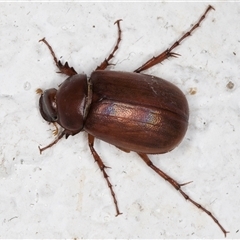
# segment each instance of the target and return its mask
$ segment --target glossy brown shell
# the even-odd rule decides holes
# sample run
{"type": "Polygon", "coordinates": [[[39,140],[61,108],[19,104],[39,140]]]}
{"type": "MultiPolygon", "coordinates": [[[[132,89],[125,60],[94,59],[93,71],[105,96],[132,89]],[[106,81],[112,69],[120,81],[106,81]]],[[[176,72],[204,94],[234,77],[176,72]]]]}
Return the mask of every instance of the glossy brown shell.
{"type": "Polygon", "coordinates": [[[83,117],[86,103],[87,91],[87,79],[86,75],[80,74],[72,76],[65,80],[61,85],[56,94],[56,102],[57,108],[58,118],[57,122],[64,128],[67,134],[72,135],[76,134],[82,130],[83,126],[83,117]]]}
{"type": "Polygon", "coordinates": [[[181,90],[171,83],[157,77],[143,74],[111,71],[96,71],[92,73],[90,80],[92,82],[93,98],[89,112],[84,127],[85,131],[102,140],[123,149],[140,153],[156,154],[170,151],[176,147],[182,140],[186,132],[188,125],[189,112],[187,100],[181,90]]]}

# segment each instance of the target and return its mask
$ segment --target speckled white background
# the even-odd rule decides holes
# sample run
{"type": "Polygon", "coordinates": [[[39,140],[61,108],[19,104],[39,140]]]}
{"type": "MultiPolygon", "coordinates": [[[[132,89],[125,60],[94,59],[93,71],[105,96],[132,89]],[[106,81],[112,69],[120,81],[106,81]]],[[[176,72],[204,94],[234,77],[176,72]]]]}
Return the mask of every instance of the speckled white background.
{"type": "MultiPolygon", "coordinates": [[[[59,75],[46,46],[37,41],[44,37],[51,43],[58,57],[67,62],[80,73],[90,74],[109,53],[116,41],[117,30],[113,23],[119,18],[124,19],[121,23],[123,38],[115,58],[112,70],[132,71],[154,55],[158,54],[179,38],[182,33],[190,28],[190,24],[195,23],[207,7],[208,3],[7,3],[0,3],[0,152],[0,238],[224,238],[223,234],[214,222],[204,213],[185,200],[179,193],[150,169],[133,153],[124,153],[113,146],[97,140],[95,146],[105,163],[111,167],[108,172],[123,215],[115,218],[115,210],[109,190],[101,173],[91,155],[87,143],[86,133],[82,133],[61,142],[41,155],[38,150],[38,144],[44,146],[52,141],[51,127],[41,117],[38,110],[38,96],[34,93],[37,88],[57,87],[66,77],[59,75]]],[[[213,213],[229,232],[228,238],[240,238],[240,163],[239,159],[240,115],[240,50],[240,3],[212,3],[216,10],[210,12],[199,29],[175,50],[182,56],[177,59],[171,59],[145,72],[167,79],[177,85],[186,95],[189,102],[190,112],[189,128],[184,139],[177,149],[167,154],[150,156],[154,163],[181,183],[193,180],[184,189],[191,197],[199,202],[213,213]],[[228,89],[226,85],[231,81],[234,85],[233,89],[228,89]],[[197,90],[195,95],[190,94],[191,87],[197,90]]]]}

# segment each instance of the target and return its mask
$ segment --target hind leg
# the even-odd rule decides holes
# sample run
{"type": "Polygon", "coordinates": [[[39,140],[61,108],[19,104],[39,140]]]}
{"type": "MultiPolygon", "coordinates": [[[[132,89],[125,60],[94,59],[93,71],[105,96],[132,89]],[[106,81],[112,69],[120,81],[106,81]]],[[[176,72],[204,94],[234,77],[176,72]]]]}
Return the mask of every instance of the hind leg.
{"type": "Polygon", "coordinates": [[[189,37],[194,30],[200,26],[200,24],[206,16],[206,15],[211,9],[215,10],[214,9],[213,7],[209,5],[208,7],[197,23],[186,33],[177,41],[169,48],[157,56],[155,57],[153,57],[145,63],[140,67],[133,72],[139,73],[149,68],[153,67],[153,66],[162,62],[166,59],[172,57],[176,57],[181,56],[178,54],[171,51],[178,46],[185,38],[189,37]]]}

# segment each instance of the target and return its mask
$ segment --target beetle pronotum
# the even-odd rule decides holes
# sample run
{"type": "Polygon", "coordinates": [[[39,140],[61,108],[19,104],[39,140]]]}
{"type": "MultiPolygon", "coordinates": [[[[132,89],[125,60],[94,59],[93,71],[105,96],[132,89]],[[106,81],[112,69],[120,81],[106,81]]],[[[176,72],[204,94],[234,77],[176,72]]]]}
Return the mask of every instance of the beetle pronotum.
{"type": "Polygon", "coordinates": [[[78,74],[73,67],[69,67],[67,62],[63,65],[57,58],[52,48],[44,37],[41,41],[47,45],[60,72],[69,76],[60,86],[58,90],[54,88],[43,91],[40,89],[36,90],[41,96],[39,101],[40,111],[43,118],[50,123],[61,125],[62,130],[59,134],[57,126],[54,133],[58,134],[57,138],[50,144],[43,148],[39,148],[41,152],[55,144],[64,136],[74,135],[82,131],[88,132],[88,139],[89,147],[94,158],[101,170],[111,192],[116,210],[117,217],[120,213],[117,200],[111,183],[106,172],[106,166],[94,148],[94,139],[95,137],[114,145],[124,151],[128,152],[132,151],[136,152],[147,165],[179,191],[184,198],[206,213],[220,228],[226,237],[227,232],[214,216],[208,210],[192,199],[180,188],[188,183],[180,184],[153,164],[147,154],[159,154],[168,152],[175,148],[182,140],[188,127],[189,110],[187,101],[183,93],[174,85],[160,78],[153,76],[142,74],[141,72],[171,57],[178,57],[179,54],[172,52],[185,38],[189,37],[194,30],[199,27],[206,15],[213,7],[209,5],[206,10],[197,23],[175,43],[159,55],[150,59],[132,73],[127,72],[107,71],[106,69],[118,48],[121,40],[121,35],[120,20],[116,21],[118,29],[118,38],[115,46],[111,53],[91,75],[89,79],[84,74],[78,74]]]}

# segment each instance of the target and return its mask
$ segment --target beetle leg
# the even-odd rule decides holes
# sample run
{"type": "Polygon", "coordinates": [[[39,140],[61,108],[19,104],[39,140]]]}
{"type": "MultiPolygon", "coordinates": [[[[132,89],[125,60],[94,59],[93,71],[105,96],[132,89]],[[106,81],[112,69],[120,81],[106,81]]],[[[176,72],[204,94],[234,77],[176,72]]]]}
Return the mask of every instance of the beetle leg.
{"type": "Polygon", "coordinates": [[[116,216],[120,215],[121,214],[119,210],[117,201],[115,195],[115,194],[113,190],[111,182],[109,181],[109,177],[106,172],[105,169],[108,168],[103,162],[97,152],[95,151],[94,146],[94,136],[88,134],[88,143],[93,156],[99,167],[102,172],[105,179],[106,179],[107,183],[112,195],[116,210],[116,216]]]}
{"type": "Polygon", "coordinates": [[[103,61],[100,66],[97,67],[96,70],[105,70],[109,65],[113,65],[108,63],[110,62],[109,61],[114,57],[114,53],[117,51],[119,44],[121,40],[121,34],[122,32],[120,26],[120,21],[122,21],[122,19],[117,20],[114,24],[117,24],[118,30],[118,37],[117,42],[113,50],[109,56],[108,57],[108,58],[103,61]]]}
{"type": "Polygon", "coordinates": [[[42,148],[41,148],[38,146],[40,153],[40,154],[45,150],[51,147],[57,143],[64,135],[66,135],[65,131],[61,131],[63,132],[57,136],[57,137],[53,142],[46,146],[42,148]]]}
{"type": "Polygon", "coordinates": [[[186,33],[177,41],[169,48],[157,56],[156,57],[154,56],[140,67],[133,72],[139,73],[142,71],[152,67],[157,64],[160,63],[166,59],[170,57],[176,57],[181,56],[178,54],[171,51],[178,46],[185,38],[189,37],[194,30],[200,26],[200,24],[206,16],[206,15],[211,9],[215,10],[210,4],[208,7],[197,23],[186,33]]]}
{"type": "Polygon", "coordinates": [[[150,168],[151,168],[159,175],[171,184],[175,189],[179,191],[186,200],[188,200],[211,217],[213,220],[220,228],[226,237],[226,235],[228,232],[222,226],[217,219],[213,216],[211,212],[206,209],[198,203],[191,199],[181,188],[184,185],[186,185],[186,183],[184,184],[180,184],[177,182],[172,178],[155,166],[151,161],[147,155],[142,153],[138,153],[138,154],[150,168]]]}
{"type": "Polygon", "coordinates": [[[53,56],[54,61],[56,64],[56,65],[60,71],[61,72],[57,72],[60,73],[65,74],[69,76],[73,76],[73,75],[77,74],[77,73],[73,67],[69,67],[68,62],[67,62],[63,65],[60,60],[57,60],[56,56],[52,48],[48,42],[47,42],[45,38],[42,39],[38,41],[40,41],[44,42],[46,44],[50,51],[52,56],[53,56]]]}

